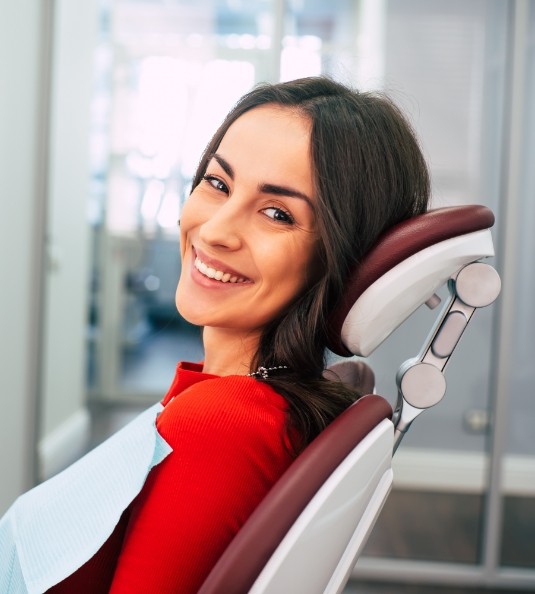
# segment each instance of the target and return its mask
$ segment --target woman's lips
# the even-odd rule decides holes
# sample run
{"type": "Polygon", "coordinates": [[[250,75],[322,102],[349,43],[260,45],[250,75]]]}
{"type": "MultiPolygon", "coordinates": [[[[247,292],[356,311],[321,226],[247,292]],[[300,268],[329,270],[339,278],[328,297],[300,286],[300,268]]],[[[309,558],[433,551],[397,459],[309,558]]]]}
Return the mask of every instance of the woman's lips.
{"type": "Polygon", "coordinates": [[[193,253],[194,257],[193,266],[199,273],[208,279],[222,283],[239,284],[248,283],[252,282],[248,278],[242,275],[237,271],[216,260],[209,258],[195,249],[193,247],[193,253]]]}

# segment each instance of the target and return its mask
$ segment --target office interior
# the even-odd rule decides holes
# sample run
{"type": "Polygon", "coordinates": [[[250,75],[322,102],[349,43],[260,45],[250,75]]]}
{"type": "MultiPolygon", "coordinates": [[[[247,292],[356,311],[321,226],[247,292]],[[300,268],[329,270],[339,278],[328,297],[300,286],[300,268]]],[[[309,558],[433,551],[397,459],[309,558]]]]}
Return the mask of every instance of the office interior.
{"type": "MultiPolygon", "coordinates": [[[[174,310],[174,290],[180,270],[177,223],[199,156],[210,135],[235,101],[256,83],[325,73],[360,89],[386,91],[404,110],[420,137],[432,173],[433,207],[480,202],[496,213],[494,264],[502,277],[502,294],[495,304],[478,312],[447,370],[447,394],[443,401],[417,420],[394,458],[394,488],[349,584],[346,592],[390,592],[535,591],[535,314],[533,309],[535,234],[535,0],[117,0],[20,0],[3,4],[0,26],[0,170],[2,210],[0,239],[3,276],[0,309],[3,388],[0,417],[0,514],[20,493],[58,472],[165,393],[178,360],[202,360],[201,335],[174,310]]],[[[397,394],[395,375],[400,363],[418,352],[432,324],[433,313],[422,307],[369,358],[377,379],[377,392],[394,401],[397,394]]]]}

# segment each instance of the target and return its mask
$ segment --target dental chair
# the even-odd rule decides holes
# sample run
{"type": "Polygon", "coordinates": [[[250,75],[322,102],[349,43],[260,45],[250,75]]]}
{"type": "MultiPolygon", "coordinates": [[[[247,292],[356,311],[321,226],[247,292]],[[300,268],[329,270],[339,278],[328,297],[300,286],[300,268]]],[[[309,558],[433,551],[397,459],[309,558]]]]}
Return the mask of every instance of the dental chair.
{"type": "Polygon", "coordinates": [[[434,309],[440,302],[437,292],[443,285],[448,284],[449,296],[419,354],[401,365],[397,375],[398,397],[394,409],[384,398],[373,393],[373,374],[363,361],[342,360],[331,367],[328,373],[342,380],[366,385],[370,393],[360,398],[334,421],[303,451],[260,504],[228,547],[200,589],[199,594],[293,594],[338,593],[342,591],[391,489],[393,477],[391,459],[403,436],[417,416],[440,401],[446,390],[444,369],[476,309],[491,304],[500,292],[500,279],[493,267],[479,260],[495,255],[490,230],[494,222],[494,214],[485,206],[471,205],[436,209],[403,222],[387,232],[354,271],[342,302],[332,318],[331,351],[343,357],[367,357],[404,321],[423,303],[434,309]]]}

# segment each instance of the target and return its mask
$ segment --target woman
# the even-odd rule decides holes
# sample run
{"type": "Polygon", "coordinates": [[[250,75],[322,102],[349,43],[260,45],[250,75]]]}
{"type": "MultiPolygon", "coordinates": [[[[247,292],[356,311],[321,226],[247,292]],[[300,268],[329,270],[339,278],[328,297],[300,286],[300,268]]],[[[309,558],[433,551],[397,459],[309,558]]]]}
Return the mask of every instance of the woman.
{"type": "Polygon", "coordinates": [[[397,108],[381,95],[355,92],[326,78],[311,78],[258,87],[245,96],[228,115],[203,154],[180,220],[182,271],[176,294],[177,308],[186,320],[203,327],[204,364],[181,364],[156,422],[158,434],[172,450],[159,457],[132,504],[121,508],[101,547],[69,571],[74,572],[51,588],[49,592],[196,592],[225,547],[297,453],[358,396],[351,388],[323,379],[325,349],[328,344],[328,317],[340,297],[346,277],[385,229],[426,209],[429,193],[428,172],[413,132],[397,108]]]}

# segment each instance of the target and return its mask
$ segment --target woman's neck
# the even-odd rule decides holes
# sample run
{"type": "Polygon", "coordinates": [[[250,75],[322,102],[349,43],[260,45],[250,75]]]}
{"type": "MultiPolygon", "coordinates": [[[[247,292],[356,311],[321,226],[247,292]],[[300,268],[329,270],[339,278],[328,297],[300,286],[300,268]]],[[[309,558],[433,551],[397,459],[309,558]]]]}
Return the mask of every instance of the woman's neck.
{"type": "Polygon", "coordinates": [[[228,375],[245,375],[250,372],[252,361],[258,347],[260,333],[252,333],[245,335],[238,331],[221,328],[205,327],[203,331],[203,342],[205,354],[203,372],[221,376],[228,375]]]}

